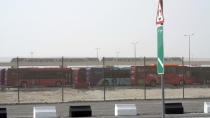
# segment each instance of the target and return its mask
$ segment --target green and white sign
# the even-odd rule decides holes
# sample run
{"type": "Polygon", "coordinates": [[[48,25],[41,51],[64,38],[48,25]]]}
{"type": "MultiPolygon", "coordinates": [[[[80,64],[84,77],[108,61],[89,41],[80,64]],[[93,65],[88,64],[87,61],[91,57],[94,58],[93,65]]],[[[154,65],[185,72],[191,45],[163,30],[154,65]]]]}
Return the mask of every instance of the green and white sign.
{"type": "Polygon", "coordinates": [[[164,53],[163,38],[163,27],[161,24],[159,27],[158,25],[157,32],[157,68],[158,74],[164,74],[164,53]]]}

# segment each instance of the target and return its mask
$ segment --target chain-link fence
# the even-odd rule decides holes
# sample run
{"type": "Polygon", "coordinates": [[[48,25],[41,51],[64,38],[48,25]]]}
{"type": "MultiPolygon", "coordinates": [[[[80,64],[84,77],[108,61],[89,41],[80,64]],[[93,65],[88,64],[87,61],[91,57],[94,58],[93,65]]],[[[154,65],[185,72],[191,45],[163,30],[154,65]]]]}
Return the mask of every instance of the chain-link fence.
{"type": "MultiPolygon", "coordinates": [[[[161,99],[161,80],[160,75],[157,74],[156,58],[104,58],[100,60],[96,58],[20,58],[16,57],[7,62],[0,62],[1,69],[0,70],[0,84],[1,88],[0,95],[0,103],[42,103],[57,102],[80,101],[94,101],[132,99],[161,99]]],[[[192,66],[185,65],[185,62],[183,58],[165,58],[165,72],[164,76],[165,84],[165,98],[168,99],[201,98],[210,98],[210,87],[209,89],[210,81],[210,67],[207,66],[210,60],[191,62],[192,66]]]]}

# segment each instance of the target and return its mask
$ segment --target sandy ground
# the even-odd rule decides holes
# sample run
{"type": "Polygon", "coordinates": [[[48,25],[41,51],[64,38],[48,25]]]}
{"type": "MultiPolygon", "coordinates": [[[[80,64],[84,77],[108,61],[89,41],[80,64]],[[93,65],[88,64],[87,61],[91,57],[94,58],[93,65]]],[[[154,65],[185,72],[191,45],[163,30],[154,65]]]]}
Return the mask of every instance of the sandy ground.
{"type": "MultiPolygon", "coordinates": [[[[105,99],[108,100],[112,100],[133,99],[144,99],[145,94],[143,93],[146,93],[146,99],[161,99],[161,88],[148,88],[147,87],[146,92],[142,86],[142,88],[132,87],[110,87],[106,89],[105,94],[105,99]]],[[[62,102],[62,89],[60,88],[31,88],[29,89],[24,89],[20,90],[19,94],[20,102],[23,103],[47,103],[58,102],[62,102]]],[[[64,88],[63,96],[64,102],[73,101],[100,101],[104,100],[104,88],[102,87],[97,87],[99,88],[82,89],[64,88]]],[[[184,89],[184,97],[187,98],[210,98],[210,88],[206,87],[189,87],[184,89]]],[[[17,103],[18,101],[18,93],[17,89],[10,89],[8,90],[0,91],[0,103],[17,103]]],[[[165,98],[171,98],[169,99],[178,98],[182,98],[183,96],[183,88],[177,88],[165,88],[165,98]]]]}

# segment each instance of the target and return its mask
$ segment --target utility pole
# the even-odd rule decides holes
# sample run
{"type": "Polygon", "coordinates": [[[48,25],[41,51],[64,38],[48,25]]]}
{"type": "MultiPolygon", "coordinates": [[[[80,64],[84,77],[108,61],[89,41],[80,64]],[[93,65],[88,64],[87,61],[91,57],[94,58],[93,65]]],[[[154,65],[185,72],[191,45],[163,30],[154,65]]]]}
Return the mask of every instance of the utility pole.
{"type": "Polygon", "coordinates": [[[135,61],[134,59],[135,65],[136,67],[136,45],[139,43],[137,41],[130,43],[134,45],[134,57],[135,61]]]}
{"type": "Polygon", "coordinates": [[[116,53],[116,65],[118,65],[118,57],[120,52],[118,50],[116,53]]]}
{"type": "Polygon", "coordinates": [[[32,51],[29,53],[31,54],[31,58],[33,58],[33,56],[34,52],[32,51]]]}
{"type": "Polygon", "coordinates": [[[104,72],[105,74],[105,57],[103,57],[103,81],[104,93],[104,101],[106,101],[106,88],[105,79],[104,74],[105,76],[104,72]]]}
{"type": "Polygon", "coordinates": [[[99,52],[100,48],[96,48],[96,53],[98,60],[99,58],[99,52]]]}
{"type": "MultiPolygon", "coordinates": [[[[61,65],[63,73],[63,77],[65,78],[64,65],[64,58],[63,55],[61,59],[62,65],[61,65]]],[[[64,84],[63,86],[64,83],[62,83],[62,102],[64,102],[64,86],[63,88],[64,84]]]]}
{"type": "Polygon", "coordinates": [[[19,76],[19,58],[17,56],[17,77],[18,83],[17,81],[18,85],[18,103],[20,103],[20,86],[19,79],[20,81],[19,76]]]}
{"type": "Polygon", "coordinates": [[[99,57],[99,52],[100,48],[96,48],[96,56],[98,60],[98,64],[97,62],[98,66],[100,64],[99,57]]]}
{"type": "Polygon", "coordinates": [[[183,36],[185,36],[189,37],[189,68],[191,64],[190,59],[190,40],[192,35],[193,37],[194,33],[190,34],[186,34],[183,36]]]}

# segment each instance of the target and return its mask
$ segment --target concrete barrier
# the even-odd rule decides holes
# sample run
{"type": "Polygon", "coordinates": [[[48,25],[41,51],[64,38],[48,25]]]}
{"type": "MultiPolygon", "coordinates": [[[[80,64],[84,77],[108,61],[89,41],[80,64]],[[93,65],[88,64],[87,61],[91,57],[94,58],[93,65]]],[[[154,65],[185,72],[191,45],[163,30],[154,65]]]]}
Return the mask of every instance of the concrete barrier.
{"type": "Polygon", "coordinates": [[[184,109],[182,105],[182,103],[165,103],[165,113],[168,114],[183,114],[184,113],[184,109]]]}
{"type": "Polygon", "coordinates": [[[33,110],[33,118],[56,118],[56,107],[54,106],[37,106],[39,107],[34,107],[33,110]]]}
{"type": "Polygon", "coordinates": [[[204,102],[204,113],[210,113],[210,102],[204,102]]]}
{"type": "Polygon", "coordinates": [[[69,109],[69,117],[91,117],[92,116],[92,112],[91,107],[90,105],[85,105],[87,106],[70,106],[69,109]]]}
{"type": "Polygon", "coordinates": [[[136,105],[134,104],[115,104],[115,116],[127,116],[134,115],[132,116],[137,115],[136,105]]]}
{"type": "Polygon", "coordinates": [[[0,108],[0,118],[7,118],[7,109],[5,108],[0,108]]]}

